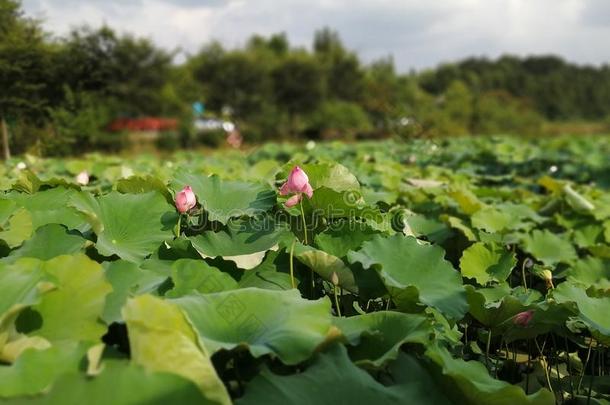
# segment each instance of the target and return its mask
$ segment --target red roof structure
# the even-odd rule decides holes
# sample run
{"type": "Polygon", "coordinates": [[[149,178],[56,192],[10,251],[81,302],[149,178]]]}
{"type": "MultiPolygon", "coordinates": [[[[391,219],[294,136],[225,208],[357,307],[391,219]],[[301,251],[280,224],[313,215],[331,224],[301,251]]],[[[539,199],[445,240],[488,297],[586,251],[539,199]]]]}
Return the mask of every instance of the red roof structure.
{"type": "Polygon", "coordinates": [[[115,132],[122,131],[130,131],[134,132],[141,131],[159,131],[176,130],[178,127],[178,120],[171,118],[147,117],[141,118],[122,118],[114,120],[108,125],[108,129],[115,132]]]}

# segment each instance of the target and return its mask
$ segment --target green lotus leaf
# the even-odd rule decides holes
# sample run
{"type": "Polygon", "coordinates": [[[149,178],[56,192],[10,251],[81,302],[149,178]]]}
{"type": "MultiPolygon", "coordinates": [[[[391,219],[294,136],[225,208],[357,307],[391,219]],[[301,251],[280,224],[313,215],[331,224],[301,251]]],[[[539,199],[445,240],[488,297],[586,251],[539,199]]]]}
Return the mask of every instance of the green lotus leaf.
{"type": "Polygon", "coordinates": [[[530,289],[527,293],[521,287],[511,290],[508,286],[504,285],[492,288],[476,289],[470,285],[466,287],[470,310],[470,314],[479,322],[492,330],[492,336],[501,336],[504,341],[509,343],[515,340],[532,338],[562,328],[570,317],[576,314],[573,306],[546,300],[544,302],[540,294],[530,289]],[[519,313],[530,309],[533,315],[527,326],[516,325],[513,321],[515,316],[519,313]]]}
{"type": "Polygon", "coordinates": [[[471,220],[473,227],[494,233],[501,232],[511,228],[513,218],[509,213],[494,207],[485,207],[473,213],[471,220]]]}
{"type": "Polygon", "coordinates": [[[39,337],[29,337],[17,330],[16,322],[20,315],[32,305],[39,302],[41,295],[54,287],[52,283],[46,280],[46,276],[39,261],[34,259],[21,259],[17,263],[8,265],[3,262],[0,268],[0,362],[13,363],[25,351],[30,348],[44,349],[51,345],[46,339],[39,337]]]}
{"type": "Polygon", "coordinates": [[[46,275],[43,271],[39,261],[35,259],[20,259],[16,263],[8,264],[4,262],[0,262],[0,325],[5,315],[11,308],[18,305],[24,307],[36,303],[45,289],[39,287],[39,283],[45,280],[46,275]]]}
{"type": "Polygon", "coordinates": [[[275,181],[275,177],[277,173],[281,170],[279,164],[276,160],[268,159],[264,159],[266,160],[261,160],[253,164],[244,174],[246,178],[253,181],[257,181],[264,180],[265,184],[274,185],[275,181]]]}
{"type": "Polygon", "coordinates": [[[154,271],[140,268],[137,264],[123,260],[103,263],[106,278],[112,286],[112,292],[107,295],[103,313],[100,318],[108,325],[114,322],[122,322],[121,310],[128,298],[155,291],[161,284],[167,280],[167,276],[154,271]]]}
{"type": "Polygon", "coordinates": [[[0,224],[4,225],[17,208],[17,206],[15,202],[11,200],[6,199],[2,198],[4,199],[0,199],[0,224]]]}
{"type": "Polygon", "coordinates": [[[437,246],[420,244],[416,238],[397,235],[386,238],[379,235],[370,241],[364,242],[361,249],[356,252],[349,252],[348,257],[351,262],[361,262],[364,268],[375,268],[379,273],[392,298],[399,308],[403,307],[408,308],[419,302],[436,308],[449,318],[456,319],[461,319],[468,309],[465,293],[460,275],[444,257],[444,250],[437,246]]]}
{"type": "Polygon", "coordinates": [[[337,257],[320,250],[315,249],[311,249],[295,255],[298,260],[319,275],[328,282],[332,282],[333,274],[337,275],[338,286],[350,292],[358,294],[358,287],[353,273],[345,264],[342,260],[337,257]]]}
{"type": "Polygon", "coordinates": [[[250,269],[259,264],[263,260],[266,251],[277,246],[278,242],[289,234],[288,230],[285,226],[277,224],[270,218],[265,218],[261,220],[249,218],[251,219],[229,221],[225,228],[217,232],[211,231],[206,231],[199,235],[190,237],[191,245],[204,257],[216,257],[221,256],[226,260],[234,261],[241,268],[250,269]]]}
{"type": "Polygon", "coordinates": [[[44,189],[53,188],[59,186],[63,188],[67,188],[78,189],[78,186],[69,182],[62,178],[56,177],[48,177],[45,179],[40,178],[31,169],[26,169],[21,172],[17,181],[12,185],[12,189],[23,193],[34,194],[44,189]]]}
{"type": "Polygon", "coordinates": [[[276,204],[276,193],[266,186],[257,184],[222,180],[217,176],[211,176],[197,175],[185,172],[179,172],[172,183],[173,191],[180,191],[185,185],[190,185],[195,193],[199,202],[207,213],[210,220],[227,224],[230,218],[257,215],[268,210],[276,204]]]}
{"type": "Polygon", "coordinates": [[[460,260],[460,267],[463,277],[472,278],[482,285],[492,281],[501,282],[505,281],[509,276],[517,261],[514,254],[506,250],[502,247],[496,244],[487,244],[479,242],[472,245],[464,251],[460,260]]]}
{"type": "Polygon", "coordinates": [[[32,225],[34,230],[46,224],[55,223],[64,225],[69,229],[76,229],[82,232],[86,231],[90,227],[78,212],[69,204],[71,200],[78,192],[74,189],[61,187],[58,187],[30,194],[12,192],[6,196],[20,207],[27,209],[31,215],[32,219],[32,225]]]}
{"type": "Polygon", "coordinates": [[[18,208],[13,201],[1,199],[0,202],[0,240],[2,240],[11,248],[19,246],[26,240],[31,237],[33,229],[31,213],[24,208],[18,208]]]}
{"type": "Polygon", "coordinates": [[[211,294],[193,294],[172,300],[182,309],[208,349],[213,353],[221,349],[229,350],[239,346],[246,346],[255,358],[271,353],[287,364],[296,364],[309,358],[317,346],[323,342],[331,327],[330,302],[327,298],[312,301],[301,298],[298,290],[280,291],[248,288],[211,294]]]}
{"type": "Polygon", "coordinates": [[[530,234],[525,236],[523,240],[523,246],[525,250],[538,260],[549,266],[559,263],[568,263],[574,261],[577,257],[576,251],[571,243],[562,237],[547,230],[535,230],[530,234]]]}
{"type": "Polygon", "coordinates": [[[99,234],[103,231],[104,225],[100,216],[100,212],[99,203],[93,195],[87,192],[82,191],[71,196],[71,197],[68,203],[70,207],[74,208],[80,216],[82,220],[86,221],[95,233],[99,234]]]}
{"type": "Polygon", "coordinates": [[[102,372],[93,378],[82,373],[72,372],[62,375],[50,388],[49,392],[38,396],[17,398],[6,403],[58,405],[85,403],[89,405],[107,405],[165,404],[169,402],[190,405],[206,405],[219,403],[205,399],[194,383],[177,375],[163,372],[150,372],[135,364],[122,360],[110,359],[103,362],[104,367],[102,372]]]}
{"type": "Polygon", "coordinates": [[[610,342],[610,317],[607,316],[610,311],[610,296],[590,297],[585,289],[578,285],[568,282],[563,282],[554,289],[552,295],[555,300],[559,303],[574,303],[577,307],[579,311],[577,318],[583,322],[597,338],[606,342],[610,342]]]}
{"type": "Polygon", "coordinates": [[[307,174],[311,185],[314,190],[323,187],[339,192],[355,190],[360,190],[360,185],[356,177],[344,166],[338,163],[332,163],[327,163],[307,164],[302,166],[303,169],[307,174]]]}
{"type": "Polygon", "coordinates": [[[455,201],[462,211],[466,214],[471,215],[475,213],[484,207],[484,204],[480,201],[476,195],[469,190],[465,188],[458,187],[454,187],[448,193],[451,198],[455,201]]]}
{"type": "Polygon", "coordinates": [[[419,237],[425,236],[429,241],[440,244],[452,235],[451,230],[443,223],[434,219],[428,218],[422,215],[410,215],[405,219],[409,228],[412,232],[412,236],[419,237]]]}
{"type": "Polygon", "coordinates": [[[602,290],[610,290],[610,260],[593,257],[589,256],[580,260],[576,261],[569,273],[567,279],[572,282],[584,285],[585,288],[591,288],[602,290]]]}
{"type": "Polygon", "coordinates": [[[174,298],[183,296],[193,291],[197,291],[203,293],[211,293],[232,290],[238,288],[238,284],[229,274],[225,273],[201,260],[185,259],[179,259],[174,262],[172,266],[172,273],[171,277],[174,285],[173,289],[168,292],[166,296],[174,298]]]}
{"type": "Polygon", "coordinates": [[[539,405],[551,405],[555,403],[555,397],[551,392],[544,388],[531,395],[526,395],[522,388],[491,377],[483,364],[476,361],[467,361],[453,358],[445,348],[431,347],[426,352],[426,356],[439,366],[447,381],[444,393],[448,395],[458,403],[501,405],[526,404],[539,405]]]}
{"type": "MultiPolygon", "coordinates": [[[[75,347],[71,346],[63,347],[52,347],[42,350],[30,349],[23,352],[12,365],[0,366],[0,403],[6,402],[11,403],[11,401],[2,401],[2,398],[10,398],[28,395],[40,394],[47,390],[56,379],[64,373],[77,372],[86,350],[86,346],[80,345],[75,347]]],[[[23,403],[38,397],[25,398],[14,398],[14,402],[23,403]]]]}
{"type": "Polygon", "coordinates": [[[215,371],[205,344],[200,340],[180,309],[174,303],[149,295],[143,295],[129,299],[123,309],[122,314],[127,325],[132,361],[148,370],[158,372],[166,372],[176,374],[195,383],[209,402],[220,404],[230,404],[230,399],[225,387],[215,371]]]}
{"type": "Polygon", "coordinates": [[[156,191],[163,195],[168,202],[168,203],[173,204],[173,198],[164,182],[158,178],[153,176],[132,176],[128,178],[119,179],[116,184],[116,190],[121,193],[138,194],[146,193],[156,191]]]}
{"type": "Polygon", "coordinates": [[[97,235],[96,249],[103,255],[111,256],[116,255],[123,259],[138,263],[155,251],[164,240],[169,239],[173,236],[173,228],[177,222],[177,215],[173,209],[158,192],[152,192],[140,194],[121,194],[117,192],[111,192],[95,200],[84,198],[74,203],[86,216],[96,231],[97,235]]]}
{"type": "Polygon", "coordinates": [[[39,302],[31,307],[31,316],[22,320],[25,328],[30,330],[28,336],[39,336],[55,344],[64,344],[77,341],[96,341],[106,333],[106,328],[99,320],[104,308],[106,295],[111,291],[112,287],[106,280],[101,266],[83,254],[59,256],[46,262],[41,262],[42,269],[53,281],[56,287],[42,296],[39,302]]]}
{"type": "Polygon", "coordinates": [[[540,301],[543,298],[539,292],[530,289],[527,293],[522,289],[512,289],[506,285],[500,285],[488,288],[477,288],[470,286],[465,287],[470,308],[469,312],[473,317],[487,327],[495,327],[510,319],[516,314],[526,310],[535,303],[540,301]]]}
{"type": "Polygon", "coordinates": [[[341,220],[333,224],[332,228],[320,233],[315,236],[315,242],[318,248],[330,254],[340,258],[345,258],[350,250],[357,250],[364,242],[372,239],[376,232],[365,224],[358,221],[341,220]]]}
{"type": "MultiPolygon", "coordinates": [[[[292,281],[288,272],[289,266],[289,257],[286,253],[280,255],[280,251],[268,251],[263,261],[257,266],[243,273],[238,283],[240,288],[245,288],[252,287],[264,289],[279,290],[288,290],[292,288],[292,281]],[[285,272],[280,271],[282,268],[285,272]]],[[[295,275],[298,284],[298,275],[295,275]]]]}
{"type": "Polygon", "coordinates": [[[447,215],[442,215],[441,218],[448,223],[449,226],[460,231],[468,241],[472,242],[476,242],[477,238],[471,227],[465,224],[463,220],[459,218],[447,215]]]}
{"type": "Polygon", "coordinates": [[[578,228],[573,230],[572,238],[575,244],[580,248],[584,248],[593,247],[603,242],[603,229],[601,225],[595,224],[590,224],[578,228]]]}
{"type": "Polygon", "coordinates": [[[378,368],[384,366],[388,361],[396,359],[403,344],[417,344],[425,346],[432,341],[433,333],[432,325],[427,316],[418,314],[409,314],[386,311],[381,311],[347,318],[338,318],[333,321],[352,346],[348,348],[350,358],[359,366],[378,368]]]}
{"type": "Polygon", "coordinates": [[[38,228],[32,238],[24,242],[22,246],[11,253],[8,259],[12,261],[20,257],[27,257],[36,258],[42,260],[48,260],[61,255],[77,253],[82,251],[85,247],[91,244],[91,242],[83,238],[81,234],[77,231],[70,231],[63,226],[58,224],[49,224],[38,228]]]}
{"type": "Polygon", "coordinates": [[[354,365],[349,359],[345,348],[340,345],[333,345],[326,352],[318,354],[309,368],[303,372],[291,375],[277,375],[266,368],[247,385],[245,396],[236,401],[237,405],[256,404],[266,404],[273,405],[317,403],[324,404],[346,403],[363,404],[369,403],[373,404],[428,403],[433,400],[440,405],[450,403],[437,392],[430,389],[428,381],[422,379],[420,373],[410,373],[404,367],[400,371],[402,375],[394,381],[394,385],[389,386],[381,384],[363,370],[354,365]]]}
{"type": "MultiPolygon", "coordinates": [[[[325,217],[334,219],[343,218],[356,218],[354,217],[373,219],[379,219],[380,215],[377,209],[367,206],[359,191],[355,190],[345,191],[339,192],[329,188],[322,187],[315,190],[312,199],[304,199],[304,206],[306,210],[325,217]]],[[[294,211],[299,208],[293,208],[294,211]]]]}

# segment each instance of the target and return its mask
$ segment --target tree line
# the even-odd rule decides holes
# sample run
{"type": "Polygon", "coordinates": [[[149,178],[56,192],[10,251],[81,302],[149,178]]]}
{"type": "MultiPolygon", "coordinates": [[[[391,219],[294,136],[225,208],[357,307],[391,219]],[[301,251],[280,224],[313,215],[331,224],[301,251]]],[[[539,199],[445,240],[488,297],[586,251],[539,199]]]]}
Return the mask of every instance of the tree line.
{"type": "Polygon", "coordinates": [[[316,31],[311,48],[293,46],[283,32],[266,37],[253,35],[242,48],[228,49],[217,42],[207,43],[180,63],[175,63],[176,52],[160,48],[148,39],[127,34],[119,35],[110,27],[81,27],[60,38],[45,33],[39,22],[24,15],[18,0],[0,0],[0,115],[3,133],[10,134],[10,144],[14,151],[59,155],[97,149],[116,150],[123,146],[124,136],[107,131],[108,123],[117,118],[153,116],[178,118],[182,125],[177,133],[166,136],[167,147],[187,146],[210,141],[210,135],[199,136],[193,129],[193,102],[203,102],[206,115],[229,119],[236,123],[248,142],[284,138],[348,138],[394,134],[413,136],[508,133],[536,134],[545,122],[570,120],[607,121],[610,114],[610,66],[596,67],[575,65],[555,56],[501,57],[495,60],[472,58],[419,72],[398,73],[390,56],[365,65],[356,53],[345,47],[336,31],[326,28],[316,31]]]}

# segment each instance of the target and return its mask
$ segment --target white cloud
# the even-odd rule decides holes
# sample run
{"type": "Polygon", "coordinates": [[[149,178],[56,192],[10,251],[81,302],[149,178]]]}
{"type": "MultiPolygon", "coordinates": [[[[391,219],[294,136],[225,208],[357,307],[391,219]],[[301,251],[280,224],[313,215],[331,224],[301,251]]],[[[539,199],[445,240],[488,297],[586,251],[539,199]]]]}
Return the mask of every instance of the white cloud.
{"type": "Polygon", "coordinates": [[[169,49],[181,48],[193,52],[210,39],[217,39],[229,46],[242,45],[252,33],[267,34],[283,31],[287,33],[292,44],[310,46],[315,29],[327,26],[338,30],[347,46],[359,52],[367,61],[392,54],[400,69],[429,67],[441,62],[477,55],[496,56],[503,53],[524,54],[555,53],[577,62],[599,64],[610,60],[610,49],[604,40],[610,37],[610,3],[606,0],[455,0],[433,1],[399,0],[319,0],[315,1],[297,0],[138,0],[129,2],[116,0],[79,1],[75,0],[24,0],[24,9],[30,14],[43,18],[48,29],[62,35],[72,27],[87,23],[95,26],[105,23],[121,31],[149,37],[160,45],[169,49]]]}

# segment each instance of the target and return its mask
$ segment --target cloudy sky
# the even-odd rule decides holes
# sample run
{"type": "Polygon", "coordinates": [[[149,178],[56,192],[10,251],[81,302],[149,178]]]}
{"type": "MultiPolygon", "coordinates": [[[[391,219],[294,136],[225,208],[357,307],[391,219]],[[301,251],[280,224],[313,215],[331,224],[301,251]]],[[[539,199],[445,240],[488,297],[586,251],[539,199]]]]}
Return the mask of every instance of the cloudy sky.
{"type": "Polygon", "coordinates": [[[548,53],[558,54],[578,63],[598,64],[610,62],[610,0],[322,0],[22,0],[26,13],[43,20],[47,29],[58,34],[85,23],[95,26],[105,23],[122,32],[129,32],[151,38],[160,45],[169,49],[181,48],[186,52],[194,52],[205,42],[215,38],[230,47],[242,45],[252,32],[265,35],[277,32],[286,32],[292,44],[310,46],[315,29],[325,26],[338,30],[344,42],[368,61],[392,54],[399,70],[419,69],[473,55],[494,57],[503,53],[522,55],[548,53]]]}

